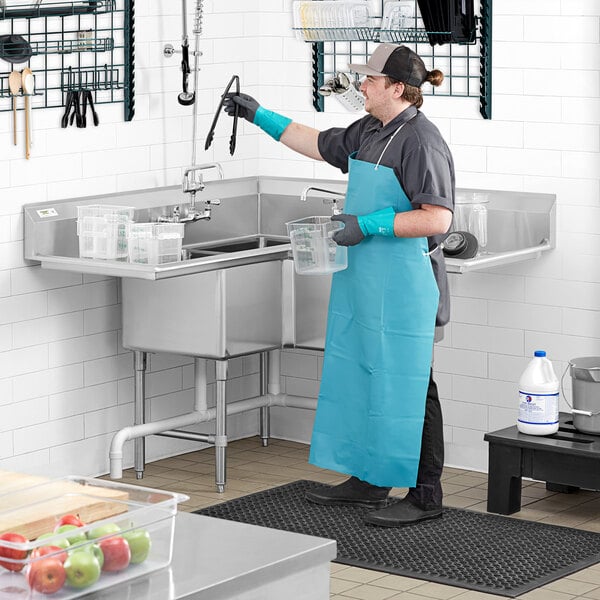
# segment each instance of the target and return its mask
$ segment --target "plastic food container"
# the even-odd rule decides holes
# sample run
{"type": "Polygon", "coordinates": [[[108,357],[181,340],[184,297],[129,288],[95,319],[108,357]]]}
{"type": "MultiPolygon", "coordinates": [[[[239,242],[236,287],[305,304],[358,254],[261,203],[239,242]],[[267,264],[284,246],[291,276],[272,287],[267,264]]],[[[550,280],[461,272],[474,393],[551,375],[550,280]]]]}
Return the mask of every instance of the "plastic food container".
{"type": "Polygon", "coordinates": [[[12,485],[6,493],[0,494],[0,535],[0,565],[0,598],[25,598],[33,600],[50,597],[59,600],[69,600],[119,584],[168,566],[171,562],[175,519],[178,503],[187,499],[184,495],[109,481],[74,476],[23,487],[12,485]],[[55,531],[60,519],[68,515],[77,515],[86,525],[55,531]],[[24,542],[6,539],[6,532],[20,534],[28,540],[24,542]],[[98,572],[101,554],[105,566],[98,572]]]}
{"type": "Polygon", "coordinates": [[[332,220],[327,216],[312,216],[286,223],[288,233],[291,243],[296,273],[304,275],[326,275],[347,268],[347,247],[339,246],[333,241],[332,236],[336,230],[343,228],[343,224],[332,220]]]}
{"type": "Polygon", "coordinates": [[[127,229],[127,238],[129,262],[145,264],[159,264],[180,261],[182,256],[182,240],[184,236],[184,223],[129,223],[127,229]]]}
{"type": "Polygon", "coordinates": [[[127,224],[132,221],[135,208],[126,206],[102,205],[92,205],[78,206],[77,233],[79,237],[79,255],[83,258],[126,260],[128,255],[127,242],[127,224]]]}

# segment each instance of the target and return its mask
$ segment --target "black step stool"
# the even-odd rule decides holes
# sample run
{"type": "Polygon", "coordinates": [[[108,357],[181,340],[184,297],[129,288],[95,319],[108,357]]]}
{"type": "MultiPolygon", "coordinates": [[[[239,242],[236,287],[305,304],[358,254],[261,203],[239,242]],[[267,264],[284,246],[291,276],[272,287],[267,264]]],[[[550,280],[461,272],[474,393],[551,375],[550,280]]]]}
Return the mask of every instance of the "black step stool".
{"type": "Polygon", "coordinates": [[[511,514],[521,509],[521,478],[526,477],[545,482],[548,490],[568,493],[582,488],[600,491],[600,435],[593,435],[579,432],[574,428],[571,413],[560,413],[559,432],[548,436],[537,436],[521,434],[515,426],[485,434],[483,439],[489,443],[489,458],[487,504],[488,513],[511,514]]]}

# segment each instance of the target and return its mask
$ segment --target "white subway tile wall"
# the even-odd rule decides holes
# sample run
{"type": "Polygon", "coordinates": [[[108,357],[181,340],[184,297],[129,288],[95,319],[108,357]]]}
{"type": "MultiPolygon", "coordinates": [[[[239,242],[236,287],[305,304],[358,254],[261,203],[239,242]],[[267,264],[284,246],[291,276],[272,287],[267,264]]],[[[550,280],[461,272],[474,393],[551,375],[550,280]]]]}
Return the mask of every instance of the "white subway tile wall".
{"type": "MultiPolygon", "coordinates": [[[[448,465],[484,470],[488,467],[484,432],[513,424],[516,417],[516,383],[534,348],[545,348],[561,375],[571,357],[600,354],[600,26],[600,5],[597,0],[504,0],[493,5],[493,120],[481,120],[477,98],[426,97],[423,110],[440,128],[454,152],[459,186],[557,194],[557,248],[541,259],[472,274],[450,276],[454,312],[444,340],[436,348],[434,365],[445,416],[446,458],[448,465]]],[[[178,45],[181,34],[180,4],[167,0],[152,0],[136,5],[136,115],[133,122],[122,122],[122,106],[99,105],[100,127],[59,129],[60,109],[34,111],[35,143],[30,161],[24,160],[22,147],[10,144],[11,111],[0,113],[0,224],[0,468],[95,474],[107,473],[109,443],[116,430],[133,422],[133,355],[121,345],[119,284],[117,280],[42,269],[23,260],[22,207],[24,203],[178,184],[191,156],[191,110],[176,103],[181,81],[178,58],[166,59],[161,51],[166,42],[178,45]]],[[[227,177],[262,175],[344,179],[343,175],[329,166],[298,156],[245,122],[240,124],[237,155],[228,156],[229,127],[222,121],[209,152],[200,151],[217,102],[232,73],[240,74],[243,90],[257,97],[265,106],[318,129],[349,124],[360,115],[347,113],[333,98],[326,98],[324,114],[312,110],[311,46],[295,39],[291,30],[291,0],[206,0],[201,46],[198,138],[199,161],[221,161],[227,177]]],[[[187,412],[193,406],[193,359],[174,355],[148,355],[147,393],[150,417],[159,418],[187,412]]],[[[322,353],[285,350],[282,355],[282,386],[288,393],[317,398],[322,366],[322,353]]],[[[234,400],[258,394],[258,357],[230,360],[228,398],[234,400]]],[[[308,410],[273,409],[272,434],[308,442],[313,415],[308,410]]],[[[148,439],[147,460],[194,449],[198,444],[155,437],[148,439]]],[[[255,412],[232,418],[228,432],[233,438],[254,434],[258,426],[255,412]]],[[[208,362],[208,405],[215,404],[214,363],[208,362]]],[[[125,445],[125,466],[132,465],[133,443],[125,445]]]]}

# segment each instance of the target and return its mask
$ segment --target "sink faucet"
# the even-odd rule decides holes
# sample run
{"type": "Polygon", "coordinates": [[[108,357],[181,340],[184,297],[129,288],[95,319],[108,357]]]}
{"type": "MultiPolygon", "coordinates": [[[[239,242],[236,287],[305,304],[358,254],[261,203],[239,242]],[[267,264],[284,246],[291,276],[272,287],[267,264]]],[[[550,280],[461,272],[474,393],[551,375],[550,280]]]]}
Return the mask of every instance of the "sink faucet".
{"type": "Polygon", "coordinates": [[[324,203],[332,203],[332,212],[335,216],[342,213],[342,209],[338,206],[337,202],[344,199],[344,194],[333,190],[329,190],[316,187],[312,186],[308,186],[302,191],[300,200],[306,202],[309,192],[319,192],[329,194],[333,196],[332,200],[323,199],[324,203]]]}
{"type": "Polygon", "coordinates": [[[210,169],[217,169],[219,175],[219,179],[224,179],[224,173],[222,167],[219,163],[209,163],[202,165],[195,165],[185,168],[182,185],[182,192],[190,194],[190,202],[187,210],[182,211],[180,206],[175,206],[171,216],[161,216],[158,222],[174,222],[183,223],[194,222],[198,220],[209,220],[211,217],[211,209],[213,205],[220,205],[220,199],[204,200],[204,206],[201,212],[196,209],[196,193],[205,189],[205,184],[203,178],[203,172],[210,169]]]}

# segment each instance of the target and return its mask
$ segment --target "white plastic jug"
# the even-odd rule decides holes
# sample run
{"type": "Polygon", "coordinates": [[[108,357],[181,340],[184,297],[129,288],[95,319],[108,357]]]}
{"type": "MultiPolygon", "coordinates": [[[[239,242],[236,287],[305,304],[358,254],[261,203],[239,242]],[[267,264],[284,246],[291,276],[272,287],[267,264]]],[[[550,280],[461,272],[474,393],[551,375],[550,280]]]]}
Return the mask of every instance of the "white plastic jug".
{"type": "Polygon", "coordinates": [[[536,350],[532,359],[523,373],[519,381],[519,412],[517,427],[520,432],[531,435],[549,435],[558,431],[559,423],[559,381],[554,371],[551,361],[546,358],[546,352],[542,350],[536,350]]]}

